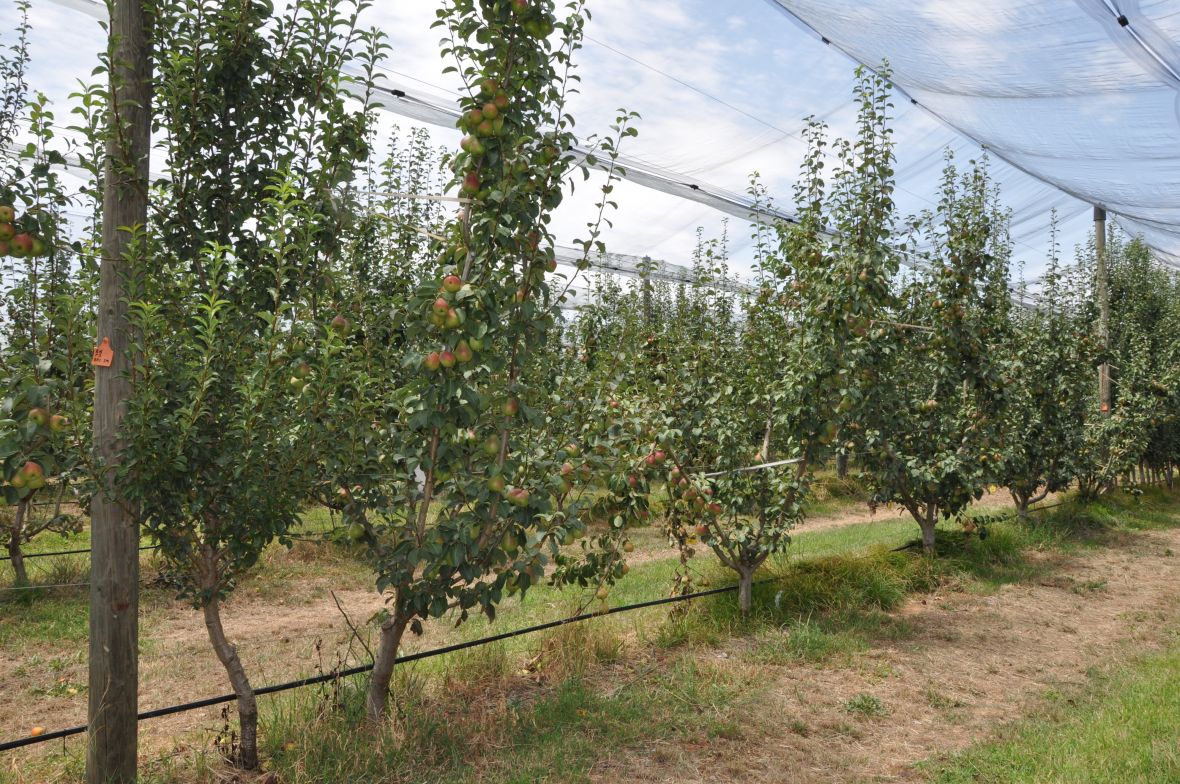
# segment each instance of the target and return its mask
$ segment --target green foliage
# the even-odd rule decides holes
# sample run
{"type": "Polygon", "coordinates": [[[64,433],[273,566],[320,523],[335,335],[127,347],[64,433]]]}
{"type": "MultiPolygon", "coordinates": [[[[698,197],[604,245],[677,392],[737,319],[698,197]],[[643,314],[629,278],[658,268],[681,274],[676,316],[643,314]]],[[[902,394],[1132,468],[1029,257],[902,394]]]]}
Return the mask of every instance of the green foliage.
{"type": "Polygon", "coordinates": [[[1001,480],[1013,496],[1021,512],[1047,494],[1066,489],[1086,466],[1083,459],[1088,415],[1093,409],[1096,358],[1098,347],[1091,334],[1096,310],[1076,272],[1072,274],[1060,268],[1055,247],[1042,280],[1042,289],[1033,306],[1013,309],[1006,344],[1002,348],[1008,365],[1003,379],[1008,391],[1001,414],[1003,443],[1001,480]]]}
{"type": "Polygon", "coordinates": [[[60,176],[65,157],[56,148],[53,114],[43,94],[29,95],[25,77],[28,64],[28,3],[16,3],[20,16],[15,42],[0,52],[0,146],[12,149],[0,162],[0,233],[0,309],[4,317],[0,330],[0,491],[8,508],[3,515],[0,536],[15,569],[17,583],[28,583],[21,548],[42,531],[69,533],[77,530],[81,520],[61,510],[72,481],[79,478],[90,434],[78,423],[88,417],[86,362],[93,277],[77,256],[80,245],[65,243],[69,230],[62,212],[72,201],[60,176]]]}
{"type": "Polygon", "coordinates": [[[978,498],[999,469],[1002,460],[999,421],[1005,395],[1002,354],[996,350],[1006,332],[1010,305],[1007,281],[1008,250],[1007,221],[983,162],[960,174],[951,162],[946,166],[938,209],[918,217],[911,228],[926,241],[929,251],[911,257],[922,257],[922,266],[901,290],[894,324],[884,325],[874,336],[893,345],[893,361],[880,370],[877,404],[869,409],[864,434],[856,446],[874,489],[874,503],[896,503],[906,508],[923,529],[925,547],[932,548],[937,519],[958,515],[972,499],[978,498]]]}

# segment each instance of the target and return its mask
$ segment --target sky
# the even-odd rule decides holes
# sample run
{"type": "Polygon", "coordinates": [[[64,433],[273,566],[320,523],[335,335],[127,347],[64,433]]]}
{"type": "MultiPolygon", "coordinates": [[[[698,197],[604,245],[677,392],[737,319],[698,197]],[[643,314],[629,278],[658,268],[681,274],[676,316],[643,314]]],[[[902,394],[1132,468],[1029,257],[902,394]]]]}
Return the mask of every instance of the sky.
{"type": "MultiPolygon", "coordinates": [[[[758,172],[778,205],[788,209],[804,148],[800,135],[805,116],[814,115],[828,122],[834,135],[851,135],[856,111],[852,96],[854,62],[765,0],[588,0],[592,16],[578,60],[582,91],[571,107],[581,133],[606,132],[620,107],[640,113],[639,138],[628,141],[622,153],[733,192],[745,192],[751,173],[758,172]]],[[[749,225],[707,207],[625,182],[613,194],[620,206],[605,237],[609,251],[688,264],[699,228],[709,238],[728,231],[733,270],[748,278],[753,262],[749,225]]],[[[33,0],[31,85],[49,96],[62,125],[68,116],[71,92],[93,71],[104,36],[92,18],[62,5],[89,0],[33,0]]],[[[1060,223],[1060,241],[1067,259],[1092,226],[1090,206],[994,158],[991,167],[1007,205],[1013,208],[1016,264],[1030,278],[1042,270],[1048,255],[1050,214],[1056,209],[1060,223]]],[[[365,13],[364,23],[384,30],[391,49],[384,69],[393,82],[446,99],[458,86],[439,54],[439,32],[430,28],[439,0],[380,0],[365,13]]],[[[906,100],[897,100],[893,125],[897,144],[898,206],[903,216],[934,206],[945,151],[951,150],[961,164],[982,155],[981,147],[906,100]]],[[[593,214],[595,187],[582,187],[561,207],[555,224],[559,242],[569,244],[580,235],[593,214]]],[[[431,128],[437,143],[456,146],[460,135],[453,129],[431,128]]],[[[414,125],[403,118],[382,118],[382,134],[414,125]]],[[[0,0],[0,24],[16,14],[14,0],[0,0]]],[[[966,13],[963,0],[939,0],[933,5],[966,13]]]]}

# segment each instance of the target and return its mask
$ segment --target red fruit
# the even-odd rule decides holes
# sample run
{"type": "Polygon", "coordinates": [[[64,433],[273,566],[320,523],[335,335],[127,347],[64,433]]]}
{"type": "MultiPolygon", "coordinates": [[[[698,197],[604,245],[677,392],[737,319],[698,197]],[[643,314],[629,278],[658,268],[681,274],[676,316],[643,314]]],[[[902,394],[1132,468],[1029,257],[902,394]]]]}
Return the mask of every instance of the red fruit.
{"type": "Polygon", "coordinates": [[[528,504],[530,497],[529,491],[522,488],[512,488],[508,493],[508,502],[519,507],[523,507],[528,504]]]}
{"type": "Polygon", "coordinates": [[[499,116],[499,109],[494,102],[489,102],[482,107],[482,114],[486,119],[493,120],[499,116]]]}
{"type": "Polygon", "coordinates": [[[480,188],[480,179],[478,173],[474,171],[469,171],[465,176],[462,186],[463,190],[471,194],[479,193],[480,188]]]}
{"type": "Polygon", "coordinates": [[[450,293],[456,293],[462,288],[462,281],[460,277],[454,274],[445,276],[442,283],[443,290],[450,293]]]}
{"type": "Polygon", "coordinates": [[[10,205],[4,204],[6,205],[0,205],[0,223],[11,223],[15,218],[15,209],[10,205]]]}
{"type": "Polygon", "coordinates": [[[449,308],[443,320],[443,326],[448,329],[454,329],[460,326],[461,320],[456,310],[452,308],[449,308]]]}
{"type": "Polygon", "coordinates": [[[658,450],[652,454],[656,461],[656,465],[662,465],[666,460],[666,453],[661,450],[658,450]]]}
{"type": "Polygon", "coordinates": [[[515,301],[519,303],[524,302],[527,297],[527,292],[523,289],[518,289],[515,295],[515,301]]]}
{"type": "Polygon", "coordinates": [[[34,246],[34,238],[26,232],[13,236],[10,242],[10,252],[14,255],[28,255],[32,253],[34,246]]]}
{"type": "Polygon", "coordinates": [[[31,255],[37,257],[48,255],[48,246],[38,237],[33,237],[32,242],[32,246],[30,252],[31,255]]]}
{"type": "Polygon", "coordinates": [[[476,131],[480,136],[492,136],[496,134],[497,128],[495,123],[500,122],[499,118],[495,121],[489,120],[485,120],[477,126],[476,131]]]}
{"type": "Polygon", "coordinates": [[[42,467],[37,463],[29,460],[22,468],[20,473],[24,475],[25,486],[33,490],[39,489],[45,485],[45,480],[42,467]]]}
{"type": "Polygon", "coordinates": [[[0,222],[0,240],[5,241],[11,240],[16,234],[15,227],[9,222],[0,222]]]}
{"type": "Polygon", "coordinates": [[[37,407],[31,409],[28,413],[27,418],[39,426],[44,426],[48,423],[49,419],[48,412],[43,408],[37,407]]]}
{"type": "Polygon", "coordinates": [[[718,515],[721,513],[722,509],[721,505],[715,502],[708,505],[708,509],[710,513],[714,515],[718,515]]]}
{"type": "Polygon", "coordinates": [[[450,303],[445,298],[439,297],[432,305],[432,312],[436,315],[445,317],[451,309],[450,303]]]}
{"type": "Polygon", "coordinates": [[[634,475],[629,475],[627,478],[627,482],[629,486],[633,489],[638,487],[639,483],[638,478],[634,475]]]}
{"type": "Polygon", "coordinates": [[[510,398],[503,404],[503,414],[510,417],[515,416],[519,413],[519,402],[514,398],[510,398]]]}
{"type": "Polygon", "coordinates": [[[477,108],[471,110],[464,116],[469,125],[473,126],[477,126],[482,122],[484,118],[481,110],[477,108]]]}
{"type": "Polygon", "coordinates": [[[460,341],[456,347],[454,353],[457,360],[462,363],[470,362],[473,358],[473,353],[466,341],[460,341]]]}
{"type": "Polygon", "coordinates": [[[506,92],[500,91],[495,94],[493,102],[496,107],[501,111],[507,108],[509,104],[509,98],[506,92]]]}
{"type": "Polygon", "coordinates": [[[693,527],[693,531],[697,537],[702,537],[708,534],[708,527],[703,524],[699,524],[693,527]]]}
{"type": "Polygon", "coordinates": [[[488,479],[487,486],[493,493],[502,493],[505,488],[505,481],[503,476],[495,476],[488,479]]]}
{"type": "Polygon", "coordinates": [[[0,256],[5,256],[9,255],[10,251],[10,244],[6,241],[0,240],[0,256]]]}
{"type": "Polygon", "coordinates": [[[442,367],[447,368],[452,368],[456,363],[456,357],[452,352],[445,350],[439,354],[439,360],[442,367]]]}
{"type": "Polygon", "coordinates": [[[351,325],[349,320],[342,315],[337,314],[330,323],[331,328],[339,334],[343,335],[343,334],[347,333],[351,325]]]}
{"type": "Polygon", "coordinates": [[[614,400],[610,400],[607,405],[612,409],[618,409],[620,405],[618,401],[614,400]]]}
{"type": "Polygon", "coordinates": [[[439,352],[430,352],[425,358],[423,363],[426,368],[431,371],[436,371],[439,369],[441,362],[441,358],[439,352]]]}
{"type": "Polygon", "coordinates": [[[481,83],[481,90],[484,95],[494,95],[499,89],[499,83],[497,80],[490,78],[486,78],[481,83]]]}
{"type": "Polygon", "coordinates": [[[514,11],[519,15],[525,14],[529,9],[528,0],[512,0],[512,6],[514,11]]]}
{"type": "Polygon", "coordinates": [[[55,432],[61,432],[65,430],[69,427],[70,423],[68,418],[62,415],[55,414],[50,417],[49,422],[50,429],[55,432]]]}
{"type": "Polygon", "coordinates": [[[570,475],[574,472],[574,468],[571,463],[565,462],[561,467],[560,472],[561,476],[566,477],[570,475]]]}

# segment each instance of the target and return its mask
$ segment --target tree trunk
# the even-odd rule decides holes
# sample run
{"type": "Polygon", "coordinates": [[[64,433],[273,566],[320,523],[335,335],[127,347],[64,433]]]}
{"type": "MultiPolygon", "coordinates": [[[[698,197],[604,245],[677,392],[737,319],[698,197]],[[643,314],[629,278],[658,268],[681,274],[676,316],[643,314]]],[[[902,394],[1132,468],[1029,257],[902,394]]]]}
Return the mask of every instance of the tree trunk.
{"type": "Polygon", "coordinates": [[[927,505],[924,517],[920,522],[920,526],[922,534],[923,551],[929,554],[933,554],[935,546],[936,536],[937,512],[937,505],[932,503],[927,505]]]}
{"type": "Polygon", "coordinates": [[[1030,503],[1030,495],[1019,491],[1010,491],[1015,503],[1018,513],[1019,518],[1023,520],[1028,518],[1028,510],[1030,503]]]}
{"type": "Polygon", "coordinates": [[[1173,467],[1171,463],[1166,466],[1166,478],[1167,486],[1169,490],[1173,489],[1173,467]]]}
{"type": "Polygon", "coordinates": [[[240,766],[247,770],[257,770],[259,766],[257,746],[257,731],[258,715],[256,697],[235,648],[230,644],[225,635],[219,612],[219,599],[214,595],[203,607],[204,618],[210,641],[220,662],[224,666],[237,699],[240,729],[240,766]]]}
{"type": "Polygon", "coordinates": [[[742,615],[748,615],[752,608],[752,600],[753,578],[756,567],[743,565],[739,565],[738,569],[739,579],[739,589],[738,596],[739,610],[742,615]]]}
{"type": "Polygon", "coordinates": [[[18,503],[14,516],[9,535],[8,546],[8,553],[15,575],[15,586],[21,586],[30,585],[21,547],[25,516],[26,516],[29,503],[28,498],[18,503]]]}
{"type": "Polygon", "coordinates": [[[375,723],[381,721],[386,713],[391,680],[396,662],[401,640],[408,624],[408,618],[403,616],[400,607],[381,625],[381,635],[366,701],[366,714],[369,721],[375,723]]]}
{"type": "Polygon", "coordinates": [[[836,458],[836,464],[837,478],[843,480],[847,478],[849,461],[849,455],[845,452],[840,452],[836,458]]]}

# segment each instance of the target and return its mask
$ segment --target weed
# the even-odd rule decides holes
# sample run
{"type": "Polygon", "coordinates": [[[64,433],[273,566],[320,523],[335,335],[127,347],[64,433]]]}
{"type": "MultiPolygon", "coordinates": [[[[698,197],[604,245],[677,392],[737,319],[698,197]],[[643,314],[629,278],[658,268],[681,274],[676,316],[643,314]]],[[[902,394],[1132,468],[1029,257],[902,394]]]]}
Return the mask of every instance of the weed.
{"type": "Polygon", "coordinates": [[[865,693],[859,693],[844,703],[843,708],[846,712],[859,714],[868,717],[874,717],[886,715],[887,711],[885,706],[881,700],[876,696],[865,693]]]}

